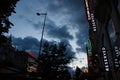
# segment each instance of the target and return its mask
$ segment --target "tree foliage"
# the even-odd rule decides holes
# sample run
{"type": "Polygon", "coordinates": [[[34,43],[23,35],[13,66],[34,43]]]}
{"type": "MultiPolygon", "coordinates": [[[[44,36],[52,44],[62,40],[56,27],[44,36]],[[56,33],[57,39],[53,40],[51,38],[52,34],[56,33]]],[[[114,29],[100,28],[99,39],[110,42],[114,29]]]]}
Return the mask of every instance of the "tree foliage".
{"type": "Polygon", "coordinates": [[[9,27],[10,29],[12,25],[13,27],[13,23],[10,22],[9,17],[9,15],[10,17],[12,13],[16,13],[15,10],[16,5],[19,0],[0,0],[0,67],[4,67],[2,66],[6,67],[6,66],[17,68],[23,70],[21,69],[25,70],[26,65],[27,61],[27,55],[26,55],[27,53],[23,51],[19,51],[15,49],[12,45],[11,35],[10,37],[6,37],[4,34],[4,33],[8,33],[9,29],[9,27]]]}
{"type": "Polygon", "coordinates": [[[73,57],[72,55],[68,55],[70,54],[66,52],[67,46],[68,45],[65,45],[62,41],[61,43],[52,45],[50,45],[47,43],[44,44],[42,52],[40,56],[39,55],[39,59],[41,67],[40,71],[41,69],[42,71],[43,77],[49,79],[49,78],[53,80],[69,80],[70,76],[70,74],[67,69],[67,64],[70,63],[70,62],[73,57]]]}
{"type": "Polygon", "coordinates": [[[8,17],[11,16],[12,13],[16,13],[15,12],[16,3],[20,0],[0,0],[0,43],[7,41],[7,38],[2,34],[4,33],[8,33],[9,29],[11,26],[12,24],[12,26],[14,25],[10,22],[8,17]]]}

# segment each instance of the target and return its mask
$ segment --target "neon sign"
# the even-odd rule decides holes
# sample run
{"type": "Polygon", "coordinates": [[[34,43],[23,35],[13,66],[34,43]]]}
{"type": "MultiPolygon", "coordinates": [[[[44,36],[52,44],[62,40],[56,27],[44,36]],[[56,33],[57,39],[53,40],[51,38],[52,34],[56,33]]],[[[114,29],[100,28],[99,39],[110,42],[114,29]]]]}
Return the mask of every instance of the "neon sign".
{"type": "Polygon", "coordinates": [[[92,56],[92,45],[90,39],[88,41],[88,46],[87,44],[88,50],[88,55],[91,56],[92,56]]]}
{"type": "Polygon", "coordinates": [[[91,20],[89,7],[88,0],[85,0],[86,11],[88,20],[91,20]]]}
{"type": "Polygon", "coordinates": [[[91,13],[91,20],[94,33],[96,30],[96,23],[95,22],[93,13],[91,13]]]}
{"type": "Polygon", "coordinates": [[[92,28],[94,32],[97,30],[95,20],[94,15],[92,9],[92,7],[90,3],[90,0],[85,0],[85,3],[86,13],[88,21],[90,21],[90,24],[92,24],[92,28]]]}
{"type": "Polygon", "coordinates": [[[119,68],[119,60],[118,60],[120,53],[118,46],[116,46],[114,47],[115,51],[115,56],[114,60],[115,68],[119,68]]]}
{"type": "Polygon", "coordinates": [[[107,54],[107,52],[105,48],[106,47],[102,47],[103,60],[104,60],[105,71],[107,71],[108,73],[109,69],[109,64],[107,54]]]}
{"type": "Polygon", "coordinates": [[[91,66],[92,66],[92,60],[91,62],[92,58],[91,60],[92,52],[92,45],[90,40],[89,38],[87,46],[88,50],[88,65],[91,66]]]}

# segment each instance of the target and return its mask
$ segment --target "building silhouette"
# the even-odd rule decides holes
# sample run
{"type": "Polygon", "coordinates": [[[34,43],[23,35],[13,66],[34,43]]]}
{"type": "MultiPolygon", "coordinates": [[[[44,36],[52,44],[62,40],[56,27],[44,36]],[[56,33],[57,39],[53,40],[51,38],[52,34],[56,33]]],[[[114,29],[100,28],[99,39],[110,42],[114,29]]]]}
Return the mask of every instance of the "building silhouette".
{"type": "Polygon", "coordinates": [[[9,72],[13,73],[11,72],[15,73],[14,72],[19,73],[23,72],[21,73],[28,72],[27,69],[29,67],[33,65],[37,66],[37,64],[36,60],[34,56],[32,56],[32,53],[30,54],[24,51],[17,50],[14,46],[13,48],[11,41],[12,43],[11,37],[9,38],[8,39],[6,43],[2,43],[0,46],[0,69],[1,69],[0,71],[0,73],[7,73],[8,70],[8,72],[9,72]],[[2,71],[1,71],[2,70],[4,70],[4,71],[2,71]],[[6,72],[4,72],[5,70],[6,71],[6,72]]]}
{"type": "MultiPolygon", "coordinates": [[[[92,77],[95,74],[99,74],[99,75],[95,80],[98,78],[101,80],[111,80],[109,79],[115,80],[119,80],[120,68],[120,27],[120,16],[118,10],[118,0],[84,0],[85,4],[85,6],[86,14],[89,25],[89,38],[87,46],[88,64],[88,66],[89,74],[93,74],[92,77]],[[114,34],[114,37],[110,37],[111,34],[114,34]]],[[[90,75],[88,76],[90,77],[90,75]]]]}

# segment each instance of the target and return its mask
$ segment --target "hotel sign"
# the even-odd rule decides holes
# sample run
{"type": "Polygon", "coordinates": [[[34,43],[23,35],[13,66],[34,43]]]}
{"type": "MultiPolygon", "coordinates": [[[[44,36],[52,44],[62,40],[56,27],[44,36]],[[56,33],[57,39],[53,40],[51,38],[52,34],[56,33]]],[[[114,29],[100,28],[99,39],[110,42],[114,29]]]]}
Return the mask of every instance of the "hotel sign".
{"type": "Polygon", "coordinates": [[[92,10],[92,8],[90,0],[85,0],[85,7],[86,11],[87,19],[92,27],[93,32],[97,32],[95,31],[97,30],[95,21],[94,14],[92,10]]]}
{"type": "Polygon", "coordinates": [[[120,66],[119,63],[120,51],[118,46],[115,46],[114,48],[115,52],[115,56],[114,61],[115,67],[117,70],[120,66]]]}
{"type": "Polygon", "coordinates": [[[103,60],[104,62],[105,71],[108,71],[106,72],[110,71],[109,63],[108,59],[107,52],[105,47],[102,47],[103,60]]]}

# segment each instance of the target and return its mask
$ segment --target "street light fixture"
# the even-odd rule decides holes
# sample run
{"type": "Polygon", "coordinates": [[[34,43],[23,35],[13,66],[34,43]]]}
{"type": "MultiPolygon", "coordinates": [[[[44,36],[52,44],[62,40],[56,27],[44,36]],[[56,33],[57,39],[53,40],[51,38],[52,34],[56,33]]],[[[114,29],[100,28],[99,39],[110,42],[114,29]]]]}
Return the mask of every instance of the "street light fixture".
{"type": "Polygon", "coordinates": [[[44,15],[45,17],[44,16],[44,21],[42,31],[40,43],[39,50],[39,54],[38,58],[40,55],[42,46],[43,36],[44,32],[45,24],[47,13],[48,12],[44,13],[36,13],[37,17],[38,16],[44,15]]]}

